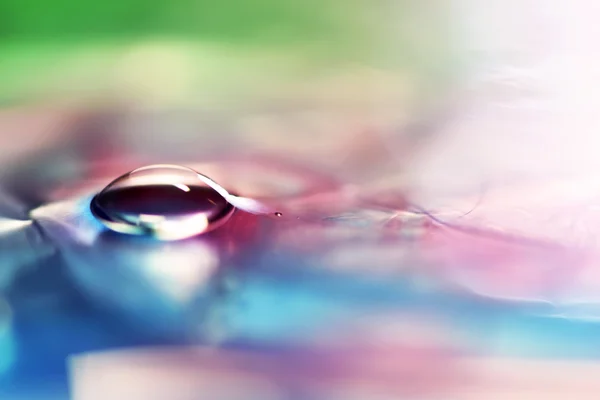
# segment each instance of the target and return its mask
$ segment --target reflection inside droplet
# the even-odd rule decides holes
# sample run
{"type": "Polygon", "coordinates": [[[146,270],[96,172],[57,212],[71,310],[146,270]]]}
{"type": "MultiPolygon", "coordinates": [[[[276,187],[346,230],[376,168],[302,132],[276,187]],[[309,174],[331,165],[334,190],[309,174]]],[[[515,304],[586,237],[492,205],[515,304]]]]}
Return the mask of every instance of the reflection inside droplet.
{"type": "Polygon", "coordinates": [[[230,197],[227,191],[209,179],[188,168],[174,165],[154,165],[137,169],[116,179],[94,197],[91,203],[91,211],[105,226],[116,232],[139,235],[151,235],[163,240],[177,240],[213,230],[227,221],[234,211],[234,207],[226,197],[230,197]]]}

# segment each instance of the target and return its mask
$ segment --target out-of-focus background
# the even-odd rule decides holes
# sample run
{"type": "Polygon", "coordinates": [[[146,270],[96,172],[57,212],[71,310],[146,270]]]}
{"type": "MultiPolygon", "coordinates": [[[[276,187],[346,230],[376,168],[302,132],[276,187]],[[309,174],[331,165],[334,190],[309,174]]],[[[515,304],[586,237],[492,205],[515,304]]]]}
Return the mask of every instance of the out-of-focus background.
{"type": "Polygon", "coordinates": [[[598,205],[597,108],[599,7],[590,1],[444,0],[257,0],[144,2],[133,0],[86,3],[63,0],[0,0],[0,399],[110,400],[391,399],[596,399],[598,359],[598,205]],[[89,212],[90,198],[112,180],[138,166],[169,162],[192,167],[241,195],[255,198],[283,212],[283,219],[237,212],[227,224],[210,234],[172,243],[109,233],[89,212]]]}
{"type": "Polygon", "coordinates": [[[164,119],[159,123],[175,125],[163,129],[177,132],[165,135],[160,127],[125,128],[124,134],[133,147],[177,151],[193,143],[194,150],[207,152],[226,141],[204,140],[200,146],[197,141],[197,119],[213,124],[210,135],[238,135],[225,143],[236,148],[291,152],[300,156],[310,153],[315,160],[325,162],[341,142],[373,130],[397,130],[443,90],[457,72],[452,45],[454,32],[448,17],[449,6],[437,0],[424,5],[408,1],[328,1],[289,2],[249,0],[215,4],[199,0],[149,4],[132,1],[83,5],[70,2],[2,2],[2,22],[0,100],[9,108],[35,105],[64,112],[150,113],[164,119]]]}

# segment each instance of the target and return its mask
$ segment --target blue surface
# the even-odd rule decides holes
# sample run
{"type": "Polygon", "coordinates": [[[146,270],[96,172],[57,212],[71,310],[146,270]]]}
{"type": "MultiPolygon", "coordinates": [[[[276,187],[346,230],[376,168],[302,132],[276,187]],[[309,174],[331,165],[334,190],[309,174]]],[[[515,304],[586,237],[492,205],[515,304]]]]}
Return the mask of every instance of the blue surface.
{"type": "Polygon", "coordinates": [[[4,296],[12,311],[12,323],[0,331],[0,399],[68,399],[68,378],[67,361],[70,355],[94,351],[155,345],[201,343],[211,340],[212,325],[217,324],[226,333],[219,344],[236,348],[245,347],[281,350],[306,343],[326,330],[335,331],[332,321],[358,319],[375,313],[401,318],[407,310],[432,316],[450,325],[466,339],[460,343],[466,353],[558,358],[581,358],[596,359],[600,357],[600,323],[555,317],[558,311],[551,303],[508,302],[483,298],[448,285],[422,285],[416,269],[405,269],[403,273],[385,277],[330,270],[299,253],[274,250],[267,242],[234,259],[225,260],[192,297],[185,302],[165,295],[145,275],[144,263],[149,261],[145,254],[156,247],[177,246],[154,241],[134,241],[122,236],[99,237],[101,247],[77,244],[51,225],[43,225],[45,237],[55,244],[57,251],[21,266],[4,292],[4,296]],[[133,293],[137,299],[135,308],[126,302],[133,293]]]}

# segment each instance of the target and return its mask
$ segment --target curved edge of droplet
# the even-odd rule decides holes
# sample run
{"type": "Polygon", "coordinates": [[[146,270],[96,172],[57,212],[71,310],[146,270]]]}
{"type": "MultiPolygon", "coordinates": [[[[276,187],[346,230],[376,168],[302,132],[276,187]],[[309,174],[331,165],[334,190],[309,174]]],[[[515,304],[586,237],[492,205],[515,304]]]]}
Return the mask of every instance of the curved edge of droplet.
{"type": "Polygon", "coordinates": [[[256,200],[251,198],[241,197],[234,195],[230,194],[224,199],[235,207],[239,209],[250,213],[259,215],[264,214],[269,214],[274,213],[274,210],[266,205],[256,200]]]}
{"type": "Polygon", "coordinates": [[[230,193],[222,186],[207,176],[200,173],[190,168],[190,170],[194,171],[202,182],[214,190],[225,199],[228,203],[241,210],[254,214],[268,214],[274,212],[268,206],[254,199],[238,196],[230,193]]]}
{"type": "Polygon", "coordinates": [[[264,215],[275,214],[275,210],[260,202],[251,198],[243,197],[232,194],[226,189],[215,181],[207,176],[191,168],[179,165],[171,164],[153,164],[146,166],[140,167],[121,175],[112,181],[101,190],[98,194],[94,196],[90,202],[90,210],[95,217],[105,226],[111,230],[120,233],[132,235],[146,235],[156,237],[162,240],[178,240],[208,232],[218,228],[228,221],[232,214],[237,209],[256,215],[264,215]],[[205,216],[202,225],[205,229],[192,229],[190,226],[190,231],[197,231],[191,234],[181,233],[180,235],[174,234],[175,228],[167,235],[161,234],[159,230],[138,224],[134,224],[130,221],[125,220],[116,215],[108,214],[97,204],[97,197],[111,187],[116,182],[120,180],[124,177],[140,171],[150,170],[157,168],[172,168],[184,171],[189,171],[195,174],[200,181],[212,189],[225,199],[228,205],[224,210],[209,221],[205,216]]]}
{"type": "Polygon", "coordinates": [[[133,224],[116,216],[107,214],[97,205],[95,200],[98,195],[95,195],[90,202],[90,210],[94,217],[107,228],[112,231],[123,234],[139,236],[149,236],[164,241],[171,241],[182,240],[210,232],[220,227],[228,221],[234,213],[236,209],[230,202],[222,211],[209,220],[203,215],[198,215],[184,218],[180,220],[169,223],[162,222],[160,227],[154,228],[150,225],[133,224]]]}
{"type": "MultiPolygon", "coordinates": [[[[116,178],[110,181],[99,193],[105,192],[113,186],[117,182],[124,178],[137,172],[154,169],[161,168],[170,168],[189,172],[193,174],[200,175],[197,171],[191,168],[179,165],[173,164],[152,164],[145,166],[136,168],[128,172],[124,173],[120,175],[116,178]]],[[[217,189],[202,180],[202,181],[215,190],[217,189]]],[[[220,187],[217,183],[213,181],[214,184],[220,187]]],[[[210,178],[205,177],[209,180],[210,178]]]]}
{"type": "Polygon", "coordinates": [[[144,167],[139,167],[127,173],[126,175],[141,171],[153,169],[158,168],[170,168],[188,171],[192,171],[196,173],[194,169],[180,165],[174,164],[150,164],[152,165],[142,166],[144,167]]]}

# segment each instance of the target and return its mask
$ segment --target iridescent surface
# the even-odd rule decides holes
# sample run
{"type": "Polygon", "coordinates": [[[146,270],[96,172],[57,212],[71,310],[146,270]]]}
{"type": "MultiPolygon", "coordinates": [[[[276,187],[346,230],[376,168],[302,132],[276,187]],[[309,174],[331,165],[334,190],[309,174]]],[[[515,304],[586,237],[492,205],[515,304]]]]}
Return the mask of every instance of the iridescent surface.
{"type": "MultiPolygon", "coordinates": [[[[111,385],[111,393],[119,399],[125,393],[142,398],[165,389],[176,400],[194,399],[190,387],[234,399],[269,398],[335,399],[362,392],[359,398],[370,399],[382,388],[393,398],[411,393],[430,399],[453,390],[475,387],[480,393],[513,377],[494,371],[488,384],[478,371],[505,367],[494,362],[496,356],[515,357],[514,365],[539,357],[597,358],[598,326],[589,320],[595,306],[570,304],[573,270],[584,267],[590,256],[573,249],[540,246],[496,235],[487,236],[439,224],[438,220],[412,209],[404,194],[382,191],[370,193],[349,190],[322,173],[257,156],[249,160],[220,161],[194,166],[228,187],[238,187],[276,209],[283,215],[237,212],[217,230],[179,242],[160,242],[149,238],[112,234],[89,213],[90,200],[111,177],[100,175],[93,185],[78,185],[57,192],[60,199],[32,209],[21,224],[5,224],[4,244],[12,237],[30,237],[29,246],[39,237],[34,259],[12,257],[5,293],[11,308],[11,330],[4,343],[13,355],[2,377],[5,393],[18,393],[35,383],[44,393],[62,393],[69,381],[77,399],[97,399],[99,376],[114,380],[114,371],[128,370],[126,379],[111,385]],[[104,354],[105,349],[150,346],[120,354],[104,354]],[[242,170],[254,180],[245,180],[247,186],[235,184],[242,170]],[[212,379],[198,380],[196,371],[212,371],[212,379]],[[195,347],[159,350],[155,347],[175,344],[195,347]],[[247,364],[262,366],[247,370],[247,364]]],[[[538,386],[533,369],[522,385],[538,386]]],[[[563,385],[573,385],[567,374],[563,385]]],[[[533,364],[541,372],[546,364],[533,364]]]]}
{"type": "MultiPolygon", "coordinates": [[[[586,261],[579,252],[516,242],[500,236],[484,236],[441,225],[426,215],[410,210],[405,197],[383,192],[375,196],[346,191],[318,172],[295,168],[258,157],[247,163],[219,161],[202,165],[218,181],[235,183],[237,166],[254,176],[255,191],[272,184],[261,200],[277,206],[282,217],[238,212],[218,230],[181,242],[163,242],[110,234],[86,211],[94,188],[73,189],[67,199],[34,209],[30,214],[61,257],[46,262],[53,279],[17,280],[12,290],[45,282],[33,292],[55,296],[55,322],[40,319],[34,310],[30,320],[15,320],[18,326],[54,326],[60,336],[66,319],[72,318],[67,341],[57,348],[44,341],[29,362],[22,351],[14,358],[24,363],[23,371],[13,366],[11,382],[44,382],[42,372],[56,375],[55,365],[64,365],[65,356],[84,352],[70,363],[69,379],[78,398],[96,399],[98,376],[113,377],[106,370],[129,369],[129,378],[110,387],[116,398],[126,393],[142,398],[163,388],[177,399],[194,399],[183,387],[193,387],[236,399],[295,396],[308,399],[335,398],[335,394],[365,390],[361,398],[373,398],[373,392],[361,386],[359,377],[373,388],[385,387],[392,398],[414,392],[426,398],[466,387],[487,387],[477,371],[498,368],[490,355],[511,356],[519,360],[540,357],[597,357],[597,325],[579,317],[594,310],[569,304],[570,273],[586,261]],[[291,181],[297,182],[295,202],[275,202],[291,181]],[[101,350],[144,345],[153,347],[122,355],[103,354],[101,350]],[[199,381],[191,371],[206,370],[210,363],[214,379],[199,381]],[[29,363],[42,354],[49,364],[37,367],[35,379],[29,363]],[[192,345],[201,347],[159,350],[154,347],[167,344],[192,345]],[[155,360],[146,367],[129,367],[139,357],[155,360]],[[319,193],[310,192],[310,182],[329,182],[319,193]],[[203,345],[222,350],[205,359],[203,345]],[[246,370],[246,360],[263,367],[246,370]],[[55,292],[59,283],[72,289],[55,292]],[[303,390],[313,390],[314,397],[303,395],[303,390]],[[362,361],[356,365],[349,361],[357,357],[362,361]],[[246,390],[229,390],[238,385],[246,390]],[[141,386],[137,380],[152,382],[141,386]]],[[[38,304],[31,298],[14,297],[15,316],[29,309],[49,312],[48,303],[38,304]]],[[[36,337],[16,336],[22,345],[39,342],[36,337]]],[[[535,387],[535,372],[521,378],[535,387]]],[[[512,377],[498,374],[492,386],[512,377]]]]}
{"type": "MultiPolygon", "coordinates": [[[[161,35],[120,42],[42,43],[23,37],[1,43],[0,94],[13,108],[0,108],[0,399],[101,400],[197,400],[198,395],[217,400],[548,399],[595,399],[599,391],[600,325],[598,138],[597,6],[588,2],[551,2],[538,0],[374,2],[265,2],[256,8],[241,6],[228,13],[224,4],[202,15],[200,43],[169,36],[190,27],[176,24],[183,9],[191,22],[200,11],[175,4],[173,14],[153,9],[134,17],[130,31],[165,28],[161,35]],[[142,165],[166,162],[188,166],[240,197],[218,193],[239,209],[220,228],[176,242],[111,232],[90,213],[90,202],[111,180],[142,165]],[[440,49],[458,39],[469,65],[458,80],[437,85],[454,64],[440,49]],[[328,21],[364,26],[346,37],[331,38],[328,30],[313,29],[328,21]],[[441,36],[433,14],[441,14],[457,28],[441,36]],[[316,10],[336,3],[348,13],[316,10]]],[[[65,15],[66,3],[33,8],[40,17],[31,19],[40,37],[57,37],[63,28],[79,38],[111,29],[101,21],[115,21],[116,34],[126,31],[137,1],[88,4],[95,9],[78,19],[65,15]],[[56,25],[58,13],[70,20],[56,25]]],[[[0,34],[26,32],[21,12],[31,3],[9,0],[0,11],[13,24],[0,24],[0,34]]],[[[140,221],[137,211],[114,201],[120,218],[140,221]]]]}

